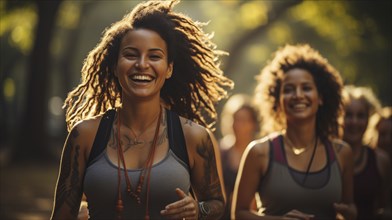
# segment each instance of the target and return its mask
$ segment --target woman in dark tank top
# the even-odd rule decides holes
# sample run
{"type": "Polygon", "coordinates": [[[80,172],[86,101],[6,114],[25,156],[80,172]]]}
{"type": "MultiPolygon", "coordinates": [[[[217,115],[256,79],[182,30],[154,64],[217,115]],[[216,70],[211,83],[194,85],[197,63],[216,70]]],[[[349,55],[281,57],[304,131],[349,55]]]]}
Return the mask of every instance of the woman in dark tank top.
{"type": "Polygon", "coordinates": [[[390,160],[386,152],[378,148],[372,148],[366,144],[364,135],[369,123],[369,117],[380,109],[380,104],[370,87],[357,87],[350,85],[344,87],[345,106],[344,129],[344,134],[343,139],[352,147],[354,162],[354,199],[358,212],[358,220],[377,219],[387,219],[387,216],[391,217],[388,211],[389,198],[391,187],[391,179],[390,160]]]}
{"type": "Polygon", "coordinates": [[[81,83],[69,93],[65,102],[67,126],[70,132],[64,147],[52,215],[51,219],[77,219],[82,193],[86,195],[91,218],[108,220],[119,219],[217,219],[223,214],[225,203],[224,189],[221,175],[219,149],[210,130],[212,123],[216,116],[215,103],[226,96],[226,89],[232,87],[232,81],[224,76],[219,66],[219,58],[223,53],[217,50],[209,35],[204,33],[200,24],[182,13],[177,13],[172,9],[178,1],[149,1],[140,3],[120,20],[106,29],[99,43],[89,54],[84,63],[81,83]],[[172,149],[172,134],[167,117],[170,109],[176,117],[180,116],[179,125],[183,132],[179,133],[186,143],[181,145],[189,163],[182,160],[172,149]],[[89,163],[90,152],[96,152],[93,148],[101,122],[107,122],[106,118],[114,115],[114,121],[105,127],[110,135],[108,141],[96,141],[104,145],[104,151],[100,153],[89,163]]]}
{"type": "Polygon", "coordinates": [[[242,158],[234,192],[232,218],[249,220],[256,219],[334,219],[339,215],[351,220],[356,218],[356,210],[353,202],[352,185],[353,180],[352,153],[348,145],[339,139],[339,126],[338,119],[343,112],[341,94],[343,85],[340,74],[314,49],[307,45],[287,45],[278,50],[270,63],[263,68],[258,78],[258,83],[255,93],[255,101],[259,103],[260,111],[262,118],[262,131],[270,135],[261,139],[253,141],[246,149],[242,158]],[[249,206],[257,192],[260,196],[262,206],[259,213],[249,212],[249,206]]]}

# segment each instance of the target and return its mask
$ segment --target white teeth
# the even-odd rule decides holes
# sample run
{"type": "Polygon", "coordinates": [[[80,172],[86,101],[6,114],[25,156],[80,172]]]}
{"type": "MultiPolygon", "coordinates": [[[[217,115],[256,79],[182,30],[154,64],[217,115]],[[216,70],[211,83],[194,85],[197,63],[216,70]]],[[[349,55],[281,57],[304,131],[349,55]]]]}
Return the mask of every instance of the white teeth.
{"type": "Polygon", "coordinates": [[[293,107],[297,109],[304,108],[307,106],[304,104],[295,104],[293,107]]]}
{"type": "Polygon", "coordinates": [[[147,75],[132,75],[131,78],[132,80],[136,80],[149,81],[153,80],[153,78],[147,75]]]}

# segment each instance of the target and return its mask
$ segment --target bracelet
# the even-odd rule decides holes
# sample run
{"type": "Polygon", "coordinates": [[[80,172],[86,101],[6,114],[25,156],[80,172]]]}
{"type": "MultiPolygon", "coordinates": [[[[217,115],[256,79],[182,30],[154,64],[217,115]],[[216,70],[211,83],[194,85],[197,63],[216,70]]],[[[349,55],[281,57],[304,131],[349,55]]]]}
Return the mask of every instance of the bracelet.
{"type": "Polygon", "coordinates": [[[202,201],[198,203],[199,209],[199,214],[198,218],[199,220],[203,220],[207,219],[207,215],[208,216],[210,212],[210,208],[209,208],[208,204],[202,201]]]}

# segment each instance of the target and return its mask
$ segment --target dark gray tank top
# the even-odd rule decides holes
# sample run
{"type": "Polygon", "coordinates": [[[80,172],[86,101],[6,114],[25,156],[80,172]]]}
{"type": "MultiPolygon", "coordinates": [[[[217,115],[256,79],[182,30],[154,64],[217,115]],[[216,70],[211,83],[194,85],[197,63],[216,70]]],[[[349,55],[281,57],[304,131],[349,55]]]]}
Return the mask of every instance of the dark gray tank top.
{"type": "MultiPolygon", "coordinates": [[[[118,182],[117,170],[117,166],[110,161],[105,150],[97,159],[94,163],[89,166],[86,171],[84,183],[84,191],[88,200],[88,206],[90,219],[97,220],[116,220],[116,214],[115,208],[117,199],[117,186],[118,182]]],[[[165,219],[160,215],[160,211],[164,209],[166,205],[175,202],[179,199],[175,191],[177,187],[188,193],[190,186],[190,177],[187,165],[183,162],[169,149],[168,153],[163,160],[153,165],[151,170],[149,208],[150,219],[165,219]]],[[[145,206],[145,183],[142,192],[142,204],[137,204],[135,200],[126,193],[126,183],[123,175],[121,185],[122,197],[124,206],[123,219],[135,219],[139,220],[144,219],[146,207],[145,206]]],[[[128,168],[128,174],[131,180],[132,187],[136,185],[140,174],[140,169],[133,170],[128,168]]]]}
{"type": "MultiPolygon", "coordinates": [[[[149,210],[150,219],[164,219],[159,213],[165,206],[180,199],[174,189],[179,188],[187,194],[191,188],[189,164],[184,136],[179,118],[177,114],[169,110],[165,109],[167,116],[168,129],[169,149],[164,159],[153,165],[151,170],[150,183],[149,210]]],[[[117,200],[118,190],[118,173],[117,165],[111,162],[106,152],[106,147],[110,133],[111,126],[114,118],[115,110],[108,110],[102,118],[90,155],[85,175],[83,188],[87,198],[90,219],[95,220],[111,220],[117,219],[115,208],[117,200]]],[[[122,168],[121,189],[124,208],[122,215],[123,219],[144,219],[146,210],[145,203],[145,190],[146,184],[144,184],[141,195],[142,204],[137,204],[135,200],[126,193],[126,183],[123,174],[122,168]]],[[[132,187],[136,185],[140,174],[141,169],[128,169],[128,174],[131,180],[132,187]]]]}
{"type": "Polygon", "coordinates": [[[336,213],[333,207],[333,203],[341,201],[342,187],[341,173],[332,146],[330,142],[325,142],[324,144],[327,154],[327,165],[322,170],[315,172],[309,172],[306,185],[300,182],[301,172],[294,170],[288,166],[286,155],[284,150],[283,139],[281,135],[270,140],[270,152],[268,170],[266,174],[261,181],[259,189],[259,193],[261,198],[265,215],[281,216],[294,209],[296,209],[302,212],[315,215],[315,219],[336,219],[336,213]]]}

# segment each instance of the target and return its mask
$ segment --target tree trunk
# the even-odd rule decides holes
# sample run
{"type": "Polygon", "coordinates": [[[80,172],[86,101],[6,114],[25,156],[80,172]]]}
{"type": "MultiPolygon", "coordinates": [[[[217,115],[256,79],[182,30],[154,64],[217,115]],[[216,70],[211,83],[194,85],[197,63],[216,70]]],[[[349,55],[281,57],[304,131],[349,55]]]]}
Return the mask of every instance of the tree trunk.
{"type": "Polygon", "coordinates": [[[48,143],[47,126],[47,111],[48,89],[50,61],[50,47],[58,9],[62,0],[50,1],[44,1],[36,0],[36,4],[38,9],[38,20],[33,48],[31,52],[26,72],[27,74],[26,80],[27,84],[25,105],[22,120],[19,126],[19,135],[17,135],[17,147],[15,150],[14,159],[19,160],[37,160],[35,161],[51,160],[52,154],[49,153],[48,143]]]}

